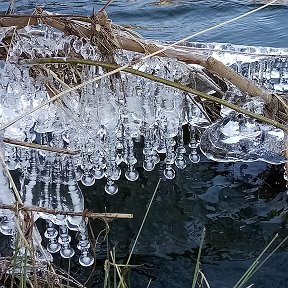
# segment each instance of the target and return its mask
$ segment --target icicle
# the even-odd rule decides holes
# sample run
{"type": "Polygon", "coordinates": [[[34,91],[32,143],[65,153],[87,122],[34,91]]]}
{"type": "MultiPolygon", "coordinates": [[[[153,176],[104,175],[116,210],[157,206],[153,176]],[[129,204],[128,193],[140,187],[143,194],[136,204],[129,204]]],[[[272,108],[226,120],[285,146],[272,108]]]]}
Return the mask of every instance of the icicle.
{"type": "Polygon", "coordinates": [[[107,136],[107,141],[108,149],[106,159],[106,165],[105,176],[107,179],[107,183],[105,186],[105,192],[111,195],[116,194],[118,191],[118,186],[113,182],[116,181],[120,178],[121,173],[121,169],[117,165],[115,161],[116,159],[115,143],[114,139],[107,136]]]}
{"type": "MultiPolygon", "coordinates": [[[[50,195],[50,201],[49,205],[52,209],[65,210],[63,207],[63,203],[61,195],[61,185],[63,185],[63,173],[62,160],[61,156],[57,154],[54,159],[52,169],[52,180],[51,191],[49,191],[50,195]]],[[[52,216],[52,220],[54,224],[59,225],[65,225],[66,223],[66,216],[59,214],[52,216]]]]}
{"type": "Polygon", "coordinates": [[[56,253],[60,251],[61,247],[57,240],[58,232],[55,228],[53,223],[49,220],[46,220],[46,230],[44,234],[44,235],[48,240],[49,242],[47,246],[47,250],[51,253],[56,253]]]}
{"type": "Polygon", "coordinates": [[[128,167],[127,171],[125,173],[125,177],[130,181],[135,181],[138,179],[139,175],[138,171],[134,167],[137,162],[137,160],[134,156],[134,152],[133,150],[134,146],[133,141],[131,137],[130,136],[127,142],[128,142],[127,152],[127,156],[126,160],[128,167]]]}
{"type": "Polygon", "coordinates": [[[196,128],[191,125],[189,125],[190,135],[190,139],[189,146],[191,149],[191,151],[189,155],[189,159],[190,159],[192,163],[198,163],[200,160],[200,155],[198,153],[197,149],[199,144],[197,140],[196,139],[196,128]]]}
{"type": "MultiPolygon", "coordinates": [[[[144,157],[143,164],[143,168],[147,171],[152,171],[155,167],[155,163],[153,159],[153,155],[152,138],[152,133],[150,129],[146,126],[144,128],[144,144],[143,153],[144,157]]],[[[158,156],[157,152],[156,153],[158,156]]]]}
{"type": "Polygon", "coordinates": [[[83,169],[83,174],[81,178],[81,181],[83,185],[88,186],[93,186],[95,182],[95,179],[92,171],[92,164],[90,160],[90,156],[88,153],[84,153],[82,157],[82,163],[83,163],[81,168],[83,169]]]}
{"type": "Polygon", "coordinates": [[[109,178],[108,177],[107,182],[105,186],[105,192],[108,194],[113,195],[117,193],[118,191],[118,186],[109,178]]]}
{"type": "MultiPolygon", "coordinates": [[[[14,212],[10,211],[11,210],[0,209],[0,233],[4,234],[5,235],[13,235],[15,232],[15,216],[14,212]]],[[[10,189],[8,180],[5,174],[4,175],[4,170],[1,162],[0,164],[0,185],[1,189],[0,198],[0,204],[6,204],[11,205],[15,204],[15,200],[14,195],[11,189],[10,189]]],[[[3,158],[4,155],[3,132],[0,132],[0,153],[3,158]]]]}
{"type": "MultiPolygon", "coordinates": [[[[75,174],[73,162],[72,157],[67,157],[66,160],[65,168],[64,172],[65,172],[64,182],[62,186],[62,199],[63,205],[67,210],[76,212],[80,212],[84,210],[84,200],[82,192],[78,185],[78,184],[75,179],[75,174]]],[[[78,216],[69,216],[71,215],[67,216],[67,225],[71,224],[76,228],[73,228],[69,226],[69,229],[76,230],[78,230],[78,226],[79,226],[82,220],[82,217],[78,216]]]]}
{"type": "Polygon", "coordinates": [[[164,161],[165,163],[164,175],[166,179],[173,179],[175,176],[175,171],[172,167],[172,166],[174,163],[175,156],[174,152],[173,143],[174,142],[173,138],[167,138],[166,141],[166,157],[164,161]]]}
{"type": "Polygon", "coordinates": [[[13,215],[9,215],[10,213],[8,212],[7,214],[10,216],[4,216],[0,221],[0,232],[4,235],[10,235],[10,236],[14,234],[14,230],[16,229],[15,222],[14,218],[16,217],[12,214],[13,215]]]}
{"type": "Polygon", "coordinates": [[[182,126],[179,126],[178,131],[178,136],[177,134],[178,142],[178,146],[176,150],[176,154],[175,163],[176,167],[180,169],[184,169],[186,166],[187,165],[186,160],[184,157],[184,155],[186,152],[186,150],[184,146],[183,135],[183,131],[182,126]]]}
{"type": "Polygon", "coordinates": [[[94,262],[94,259],[89,252],[90,244],[88,237],[87,228],[85,222],[83,221],[80,227],[79,232],[79,242],[77,246],[77,247],[80,251],[79,264],[85,267],[91,266],[94,262]]]}
{"type": "Polygon", "coordinates": [[[96,180],[102,179],[104,176],[104,171],[105,165],[103,157],[100,155],[100,151],[95,151],[91,156],[91,160],[94,165],[93,164],[92,173],[93,175],[96,180]]]}
{"type": "Polygon", "coordinates": [[[37,152],[34,150],[30,150],[30,156],[29,163],[24,172],[24,178],[22,183],[20,193],[21,191],[22,200],[25,205],[29,207],[32,206],[39,206],[41,199],[41,191],[40,184],[41,186],[40,179],[39,160],[37,152]]]}
{"type": "MultiPolygon", "coordinates": [[[[52,199],[51,191],[52,191],[52,158],[51,154],[47,153],[40,176],[41,181],[40,192],[39,207],[48,208],[53,208],[51,203],[52,199]]],[[[52,219],[52,215],[50,215],[43,213],[39,213],[39,216],[45,219],[50,218],[52,219]]]]}
{"type": "Polygon", "coordinates": [[[63,258],[70,258],[74,256],[75,252],[73,248],[71,246],[70,248],[71,237],[68,233],[68,229],[66,225],[60,225],[59,228],[59,237],[58,241],[61,245],[60,254],[63,258]]]}

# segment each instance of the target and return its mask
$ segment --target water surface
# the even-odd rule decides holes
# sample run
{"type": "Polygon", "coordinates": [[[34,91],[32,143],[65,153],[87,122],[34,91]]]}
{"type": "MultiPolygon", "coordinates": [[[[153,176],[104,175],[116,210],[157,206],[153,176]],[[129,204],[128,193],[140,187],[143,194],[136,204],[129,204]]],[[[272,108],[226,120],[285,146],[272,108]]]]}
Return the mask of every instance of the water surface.
{"type": "MultiPolygon", "coordinates": [[[[168,0],[164,1],[150,0],[116,0],[106,9],[110,17],[115,23],[130,25],[133,27],[137,27],[136,31],[140,33],[146,38],[167,41],[175,41],[211,26],[227,20],[256,8],[260,6],[255,1],[231,0],[226,1],[214,0],[168,0]]],[[[288,26],[287,16],[288,6],[282,5],[274,5],[231,24],[198,37],[193,40],[197,41],[218,42],[230,42],[235,44],[256,45],[279,47],[288,47],[288,40],[286,33],[288,26]]],[[[69,0],[65,1],[45,0],[17,0],[16,3],[18,12],[31,12],[36,5],[42,6],[49,11],[57,13],[68,13],[88,15],[92,13],[93,9],[99,10],[107,1],[91,0],[69,0]]],[[[10,0],[2,0],[0,4],[0,10],[4,11],[10,0]]]]}

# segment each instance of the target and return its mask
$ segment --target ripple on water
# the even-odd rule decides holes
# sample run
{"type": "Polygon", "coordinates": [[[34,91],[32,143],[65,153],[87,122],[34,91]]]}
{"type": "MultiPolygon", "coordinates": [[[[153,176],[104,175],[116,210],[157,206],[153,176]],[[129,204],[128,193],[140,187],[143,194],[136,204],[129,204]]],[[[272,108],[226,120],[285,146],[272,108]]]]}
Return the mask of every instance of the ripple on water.
{"type": "MultiPolygon", "coordinates": [[[[114,1],[107,9],[107,11],[114,22],[130,25],[134,27],[139,27],[138,31],[145,37],[151,39],[175,41],[211,26],[227,20],[260,6],[258,1],[245,1],[239,0],[217,1],[211,0],[207,1],[203,0],[145,0],[123,1],[114,1]]],[[[278,47],[288,47],[288,39],[285,34],[288,28],[287,13],[287,1],[279,1],[280,5],[274,5],[238,21],[194,39],[195,41],[220,42],[228,42],[236,44],[269,46],[278,47]]],[[[31,11],[37,4],[52,12],[83,14],[90,15],[94,8],[96,12],[104,5],[106,1],[93,0],[69,0],[65,1],[47,0],[21,0],[23,1],[15,1],[19,12],[24,12],[31,11]]],[[[11,0],[2,0],[0,3],[0,10],[4,12],[11,0]]]]}

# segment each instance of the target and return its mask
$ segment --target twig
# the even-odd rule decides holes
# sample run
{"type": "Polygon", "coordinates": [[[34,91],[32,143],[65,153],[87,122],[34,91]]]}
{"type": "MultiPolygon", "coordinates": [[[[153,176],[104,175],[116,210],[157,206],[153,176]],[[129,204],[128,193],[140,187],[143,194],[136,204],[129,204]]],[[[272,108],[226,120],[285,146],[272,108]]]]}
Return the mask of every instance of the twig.
{"type": "Polygon", "coordinates": [[[46,208],[40,207],[27,207],[22,205],[18,205],[18,209],[15,205],[1,204],[0,205],[0,209],[7,209],[12,211],[21,210],[33,212],[38,212],[56,215],[60,214],[62,215],[77,216],[81,216],[90,218],[107,219],[131,219],[133,218],[133,214],[120,213],[98,213],[86,211],[81,212],[67,211],[46,208]]]}
{"type": "MultiPolygon", "coordinates": [[[[161,178],[159,178],[159,179],[156,186],[151,198],[145,214],[140,227],[138,231],[137,235],[130,252],[129,256],[125,265],[125,266],[129,265],[129,263],[131,259],[133,253],[137,243],[143,227],[149,212],[156,194],[157,191],[161,182],[161,178]]],[[[122,287],[119,285],[122,283],[118,283],[120,284],[116,287],[118,288],[122,287]]]]}
{"type": "MultiPolygon", "coordinates": [[[[110,255],[113,263],[114,269],[116,269],[118,276],[120,280],[118,287],[119,286],[123,288],[127,287],[127,286],[124,280],[118,265],[116,263],[115,249],[114,247],[113,251],[110,251],[110,255]],[[123,286],[120,286],[121,285],[123,286]]],[[[114,282],[116,281],[115,276],[114,281],[114,282]]]]}
{"type": "Polygon", "coordinates": [[[126,268],[128,267],[131,268],[136,267],[140,267],[144,264],[134,265],[119,264],[110,262],[108,263],[112,266],[125,267],[123,268],[127,267],[126,268]]]}
{"type": "MultiPolygon", "coordinates": [[[[41,14],[32,14],[34,15],[26,14],[20,14],[22,15],[16,14],[12,14],[6,15],[2,14],[1,16],[0,14],[0,19],[4,19],[15,18],[15,19],[22,18],[36,18],[34,19],[41,18],[57,18],[61,19],[70,18],[68,19],[74,18],[81,19],[85,18],[88,22],[89,18],[89,17],[83,15],[67,14],[49,14],[45,15],[41,14]]],[[[35,23],[30,23],[33,24],[35,23]]]]}
{"type": "Polygon", "coordinates": [[[149,212],[154,199],[159,186],[161,181],[161,178],[159,178],[159,179],[156,186],[150,201],[147,209],[142,222],[138,232],[135,240],[132,247],[128,258],[126,264],[127,266],[129,263],[133,253],[138,240],[140,235],[145,222],[149,212]]]}
{"type": "Polygon", "coordinates": [[[98,11],[99,12],[97,13],[102,12],[114,1],[112,0],[108,0],[106,4],[98,11]]]}
{"type": "MultiPolygon", "coordinates": [[[[16,201],[16,205],[14,205],[15,219],[15,223],[16,227],[21,239],[26,247],[31,253],[32,251],[31,246],[26,239],[19,221],[20,217],[19,216],[19,206],[24,204],[23,203],[23,202],[19,192],[16,186],[13,178],[5,162],[4,157],[0,151],[0,158],[1,164],[6,175],[13,190],[16,201]]],[[[35,259],[33,258],[32,257],[32,262],[35,263],[35,259]]],[[[23,224],[23,219],[21,219],[21,223],[23,224]]]]}
{"type": "MultiPolygon", "coordinates": [[[[23,203],[19,192],[16,186],[12,176],[9,170],[5,161],[5,159],[1,152],[0,153],[0,161],[4,171],[8,179],[14,193],[14,195],[18,204],[23,205],[23,203]]],[[[14,210],[17,211],[17,210],[18,209],[14,210]]]]}
{"type": "Polygon", "coordinates": [[[152,278],[150,278],[148,284],[146,288],[149,288],[152,281],[152,278]]]}
{"type": "Polygon", "coordinates": [[[261,253],[255,260],[251,265],[249,268],[243,275],[239,280],[233,287],[234,288],[240,288],[243,283],[244,283],[243,280],[246,279],[247,275],[251,274],[257,266],[259,263],[260,258],[261,258],[268,249],[274,242],[278,236],[278,232],[261,253]]]}
{"type": "Polygon", "coordinates": [[[210,287],[209,283],[204,274],[200,269],[199,272],[199,273],[204,281],[207,287],[207,288],[211,288],[210,287]]]}
{"type": "Polygon", "coordinates": [[[3,138],[3,142],[7,144],[9,144],[17,146],[39,150],[47,151],[62,154],[72,155],[76,155],[80,154],[80,152],[79,150],[75,151],[62,148],[55,147],[51,147],[47,145],[41,145],[39,144],[26,142],[8,138],[3,138]]]}
{"type": "Polygon", "coordinates": [[[247,274],[245,278],[243,280],[241,284],[239,284],[239,288],[243,287],[244,284],[254,275],[267,260],[278,250],[280,246],[281,246],[287,241],[288,237],[288,236],[284,238],[268,255],[261,263],[257,263],[260,264],[255,266],[254,265],[253,270],[251,270],[249,274],[247,274]]]}
{"type": "Polygon", "coordinates": [[[192,285],[192,288],[195,288],[199,273],[200,260],[202,249],[204,243],[205,235],[206,230],[205,227],[204,227],[202,232],[200,244],[198,253],[197,258],[194,274],[192,285]]]}
{"type": "Polygon", "coordinates": [[[104,241],[109,232],[110,228],[107,219],[104,219],[104,222],[106,227],[99,232],[96,238],[95,240],[95,238],[93,230],[91,226],[91,222],[89,220],[88,223],[90,229],[90,233],[92,237],[93,238],[89,241],[93,243],[93,245],[91,245],[92,250],[94,259],[95,259],[93,267],[89,275],[83,285],[85,286],[90,280],[92,276],[93,276],[97,266],[96,248],[97,244],[101,244],[101,242],[98,242],[99,239],[101,235],[105,232],[104,239],[104,241]]]}

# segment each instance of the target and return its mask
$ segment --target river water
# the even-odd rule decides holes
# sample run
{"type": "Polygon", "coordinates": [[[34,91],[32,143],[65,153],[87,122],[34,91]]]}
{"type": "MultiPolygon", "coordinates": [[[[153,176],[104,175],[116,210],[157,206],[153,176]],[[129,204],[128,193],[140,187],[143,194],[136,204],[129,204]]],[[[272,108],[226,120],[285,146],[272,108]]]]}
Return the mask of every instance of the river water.
{"type": "MultiPolygon", "coordinates": [[[[261,162],[253,163],[214,163],[202,157],[199,164],[189,164],[185,171],[177,171],[176,180],[162,182],[159,189],[131,260],[131,264],[142,265],[132,269],[131,278],[131,287],[147,287],[149,280],[152,279],[150,287],[191,287],[194,266],[202,229],[205,225],[207,230],[203,252],[201,268],[212,287],[219,288],[232,287],[277,231],[282,239],[287,233],[287,197],[282,167],[269,165],[261,162]]],[[[167,41],[174,41],[258,7],[253,1],[191,1],[187,0],[155,1],[139,0],[129,1],[114,1],[106,10],[114,23],[129,25],[146,38],[167,41]]],[[[139,166],[140,179],[134,183],[130,183],[122,177],[119,183],[119,193],[113,197],[104,193],[104,181],[100,181],[92,188],[83,188],[87,209],[102,212],[106,209],[109,212],[134,213],[134,220],[116,220],[110,224],[110,245],[115,246],[117,261],[125,261],[140,226],[148,204],[159,177],[158,172],[148,173],[139,166]]],[[[274,5],[234,23],[193,39],[194,41],[221,42],[230,42],[236,44],[281,47],[288,47],[287,22],[288,7],[283,5],[274,5]]],[[[275,287],[279,288],[288,286],[288,248],[287,243],[258,271],[249,283],[255,283],[255,287],[267,288],[275,287]]],[[[87,14],[102,7],[106,1],[76,0],[64,1],[50,0],[44,1],[20,0],[16,1],[18,12],[31,12],[37,3],[52,12],[87,14]]],[[[77,258],[71,265],[74,276],[82,278],[89,275],[90,269],[78,267],[77,258]]],[[[99,269],[93,274],[91,287],[103,287],[103,271],[99,269]]],[[[98,252],[99,266],[103,265],[106,251],[105,245],[101,245],[98,252]]],[[[95,233],[103,228],[102,222],[92,223],[95,233]]],[[[4,11],[7,7],[8,0],[1,0],[0,10],[4,11]]],[[[55,264],[66,266],[58,259],[55,264]]]]}
{"type": "MultiPolygon", "coordinates": [[[[110,17],[115,23],[131,25],[133,27],[146,38],[168,41],[168,40],[175,41],[216,24],[230,19],[240,14],[259,7],[258,1],[248,0],[225,0],[227,1],[213,0],[114,0],[112,4],[106,9],[110,17]]],[[[195,38],[194,41],[221,42],[230,42],[236,44],[284,47],[288,47],[288,40],[286,36],[286,32],[288,27],[287,16],[288,6],[280,5],[274,5],[249,16],[237,22],[195,38]]],[[[37,5],[41,6],[52,12],[83,14],[92,14],[93,8],[97,11],[104,5],[106,1],[100,0],[69,0],[65,1],[49,0],[15,0],[19,12],[26,12],[30,11],[37,5]]],[[[7,7],[8,0],[0,0],[0,10],[4,11],[7,7]]]]}

